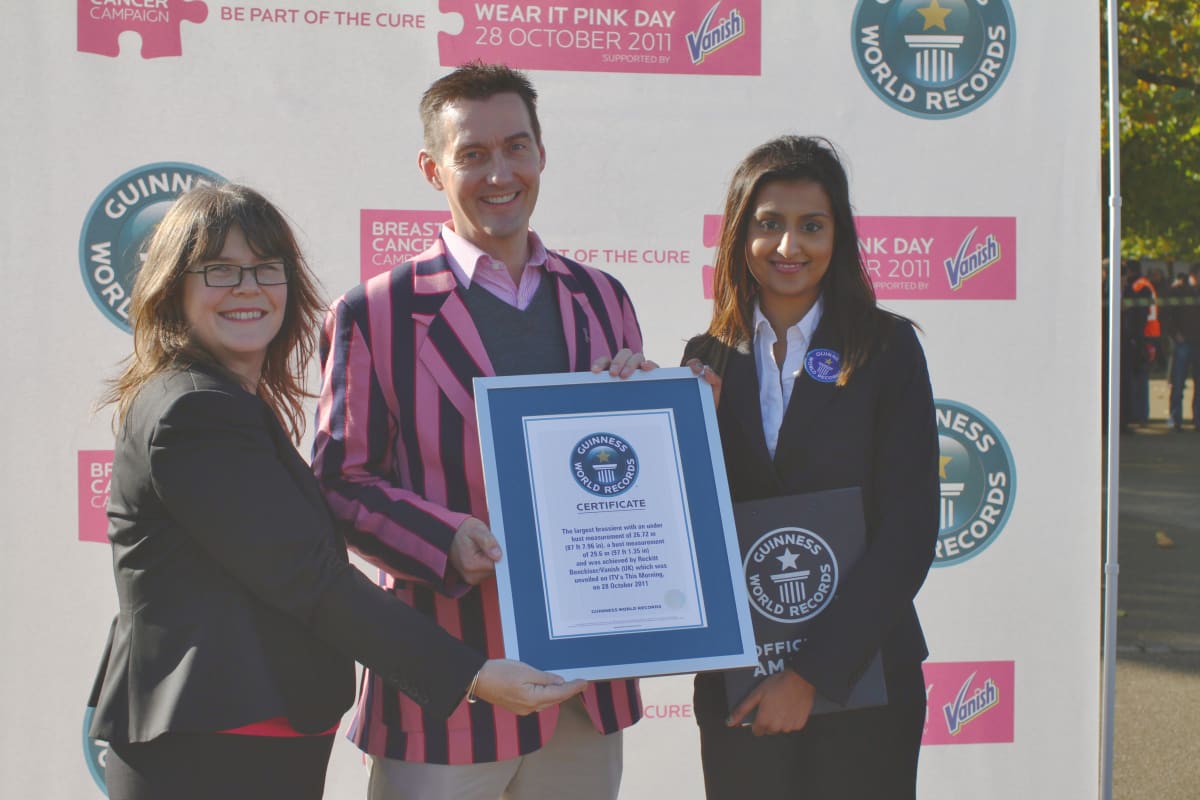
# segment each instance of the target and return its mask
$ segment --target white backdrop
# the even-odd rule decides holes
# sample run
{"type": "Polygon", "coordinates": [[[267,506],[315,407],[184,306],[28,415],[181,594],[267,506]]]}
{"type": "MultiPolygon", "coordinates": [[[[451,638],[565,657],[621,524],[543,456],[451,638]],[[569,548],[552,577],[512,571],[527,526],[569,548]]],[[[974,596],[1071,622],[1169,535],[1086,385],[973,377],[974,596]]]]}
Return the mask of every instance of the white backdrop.
{"type": "MultiPolygon", "coordinates": [[[[445,203],[416,173],[418,94],[452,65],[477,56],[527,68],[538,89],[548,162],[534,224],[550,246],[609,270],[626,284],[639,311],[650,356],[676,364],[684,341],[709,321],[704,289],[713,222],[734,164],[754,145],[783,132],[823,134],[846,152],[863,242],[883,303],[920,323],[943,425],[944,545],[918,602],[930,644],[930,710],[920,774],[921,798],[1094,797],[1097,773],[1099,630],[1099,291],[1098,7],[1094,0],[796,0],[624,0],[506,5],[460,0],[293,0],[269,8],[244,0],[78,0],[0,5],[0,60],[7,83],[0,133],[4,162],[0,247],[9,455],[2,466],[10,535],[0,574],[2,617],[0,796],[98,798],[81,732],[85,700],[115,603],[108,548],[100,543],[110,420],[89,408],[131,345],[120,319],[121,271],[185,165],[260,188],[290,214],[330,298],[419,245],[445,203]],[[166,192],[149,178],[167,175],[166,192]]],[[[646,681],[647,719],[627,733],[624,798],[702,796],[689,679],[678,677],[646,681]]],[[[366,777],[356,749],[339,740],[330,773],[329,797],[363,797],[366,777]]]]}

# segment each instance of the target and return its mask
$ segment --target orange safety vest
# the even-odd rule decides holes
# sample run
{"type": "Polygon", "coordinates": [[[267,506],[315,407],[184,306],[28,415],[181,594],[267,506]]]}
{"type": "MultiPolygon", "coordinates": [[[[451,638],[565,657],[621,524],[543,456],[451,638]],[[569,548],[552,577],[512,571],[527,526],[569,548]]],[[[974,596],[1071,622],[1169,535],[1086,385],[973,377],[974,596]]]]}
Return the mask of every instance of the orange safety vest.
{"type": "Polygon", "coordinates": [[[1135,294],[1143,289],[1149,289],[1152,297],[1152,303],[1149,307],[1146,321],[1142,335],[1147,338],[1161,338],[1161,326],[1158,316],[1157,293],[1153,284],[1148,278],[1141,276],[1132,285],[1132,290],[1135,294]]]}

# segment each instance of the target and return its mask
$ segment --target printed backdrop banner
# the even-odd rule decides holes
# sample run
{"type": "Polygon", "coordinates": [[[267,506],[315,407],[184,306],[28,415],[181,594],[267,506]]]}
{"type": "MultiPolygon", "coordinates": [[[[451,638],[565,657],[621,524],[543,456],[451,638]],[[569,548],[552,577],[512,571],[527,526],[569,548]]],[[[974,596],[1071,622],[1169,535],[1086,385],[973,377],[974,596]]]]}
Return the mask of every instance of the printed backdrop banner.
{"type": "MultiPolygon", "coordinates": [[[[130,349],[129,293],[146,237],[178,193],[199,181],[229,179],[257,186],[290,214],[328,298],[426,248],[447,216],[444,199],[418,175],[418,97],[432,80],[467,59],[503,61],[527,70],[539,89],[547,162],[534,224],[549,246],[621,278],[640,312],[648,355],[669,366],[709,320],[714,238],[734,164],[754,145],[785,132],[825,135],[845,151],[866,264],[883,304],[919,322],[931,369],[941,436],[942,514],[936,564],[917,600],[933,654],[926,668],[929,708],[919,779],[921,798],[1094,797],[1098,764],[1100,452],[1096,268],[1099,261],[1098,5],[1092,0],[531,0],[292,0],[264,6],[249,0],[63,0],[3,4],[0,59],[5,77],[2,257],[9,451],[2,473],[10,533],[0,573],[5,658],[0,666],[0,706],[5,713],[0,796],[97,798],[104,747],[83,737],[84,705],[115,601],[103,514],[112,450],[110,415],[91,406],[130,349]]],[[[703,795],[688,677],[646,680],[646,718],[627,733],[623,800],[703,795]]],[[[358,751],[339,740],[329,776],[329,797],[363,797],[366,777],[358,751]]]]}

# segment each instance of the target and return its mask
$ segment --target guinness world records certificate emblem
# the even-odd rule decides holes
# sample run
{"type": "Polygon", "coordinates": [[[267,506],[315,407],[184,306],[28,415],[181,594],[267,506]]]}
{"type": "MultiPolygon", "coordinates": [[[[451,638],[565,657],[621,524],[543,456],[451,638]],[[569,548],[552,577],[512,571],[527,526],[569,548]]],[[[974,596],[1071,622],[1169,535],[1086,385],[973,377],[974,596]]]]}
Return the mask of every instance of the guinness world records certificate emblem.
{"type": "Polygon", "coordinates": [[[751,665],[755,662],[750,619],[710,390],[687,369],[660,369],[624,380],[586,373],[476,378],[475,391],[491,528],[505,552],[496,569],[506,655],[571,678],[599,679],[699,671],[751,665]]]}

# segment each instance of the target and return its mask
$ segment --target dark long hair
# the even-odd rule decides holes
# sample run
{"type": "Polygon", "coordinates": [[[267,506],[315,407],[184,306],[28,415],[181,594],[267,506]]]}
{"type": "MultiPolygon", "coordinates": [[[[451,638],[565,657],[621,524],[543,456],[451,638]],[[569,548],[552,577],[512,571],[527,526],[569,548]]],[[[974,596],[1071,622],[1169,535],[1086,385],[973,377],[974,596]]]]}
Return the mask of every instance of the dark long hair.
{"type": "Polygon", "coordinates": [[[727,348],[744,348],[752,338],[753,308],[758,289],[747,262],[747,241],[758,192],[765,184],[776,181],[811,181],[822,187],[829,199],[834,217],[834,248],[829,268],[822,281],[823,323],[832,327],[834,342],[843,359],[837,385],[845,385],[855,369],[861,367],[875,351],[882,347],[894,316],[878,308],[872,285],[859,255],[857,232],[850,201],[847,175],[834,145],[822,137],[781,136],[755,148],[737,166],[727,193],[714,270],[713,288],[714,306],[708,335],[727,348]]]}
{"type": "Polygon", "coordinates": [[[257,191],[237,184],[199,185],[180,196],[156,228],[131,293],[130,318],[133,330],[133,350],[121,374],[111,382],[99,404],[117,404],[117,425],[124,421],[136,392],[152,377],[162,371],[200,363],[230,373],[193,339],[183,313],[182,300],[184,271],[219,255],[231,226],[240,228],[252,250],[261,258],[282,258],[288,271],[287,300],[281,329],[268,346],[257,391],[298,442],[306,420],[302,401],[312,395],[305,390],[305,371],[316,347],[316,328],[325,308],[291,229],[282,214],[257,191]]]}

